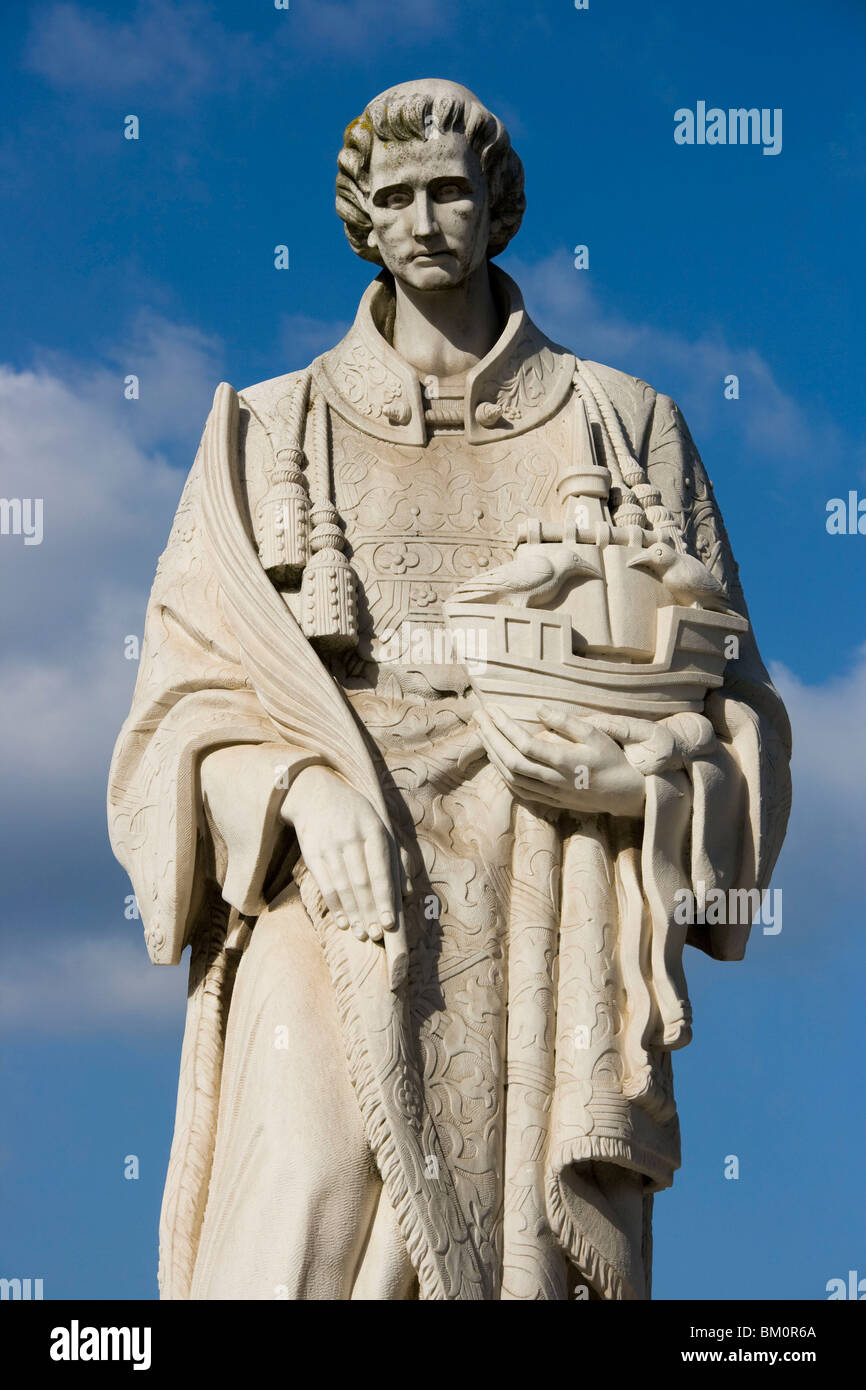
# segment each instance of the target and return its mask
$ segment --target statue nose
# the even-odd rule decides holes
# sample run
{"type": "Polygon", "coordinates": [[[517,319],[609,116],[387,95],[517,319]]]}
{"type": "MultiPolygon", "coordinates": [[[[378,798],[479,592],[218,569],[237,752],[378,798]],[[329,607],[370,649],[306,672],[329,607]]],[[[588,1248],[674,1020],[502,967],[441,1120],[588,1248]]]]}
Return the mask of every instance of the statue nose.
{"type": "Polygon", "coordinates": [[[413,234],[419,238],[428,237],[438,231],[438,226],[428,197],[424,194],[417,197],[414,204],[413,234]]]}

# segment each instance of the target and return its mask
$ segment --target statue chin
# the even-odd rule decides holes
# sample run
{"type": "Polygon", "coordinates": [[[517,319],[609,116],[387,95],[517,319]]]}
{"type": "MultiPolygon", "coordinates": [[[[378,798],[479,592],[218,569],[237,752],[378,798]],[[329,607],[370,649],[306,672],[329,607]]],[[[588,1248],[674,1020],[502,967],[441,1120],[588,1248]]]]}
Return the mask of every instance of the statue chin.
{"type": "Polygon", "coordinates": [[[461,265],[456,257],[451,253],[440,256],[420,257],[401,265],[397,271],[393,272],[397,281],[416,291],[427,291],[432,292],[459,288],[468,279],[471,272],[461,265]]]}

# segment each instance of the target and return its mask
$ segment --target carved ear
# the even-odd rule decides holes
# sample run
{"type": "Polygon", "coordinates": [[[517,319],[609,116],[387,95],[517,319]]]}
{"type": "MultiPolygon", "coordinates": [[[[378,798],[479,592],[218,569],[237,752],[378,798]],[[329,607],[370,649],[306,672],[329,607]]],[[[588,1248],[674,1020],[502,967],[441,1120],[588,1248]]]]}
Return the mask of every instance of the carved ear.
{"type": "Polygon", "coordinates": [[[368,248],[373,251],[378,251],[378,245],[375,232],[371,227],[366,239],[366,243],[368,248]]]}

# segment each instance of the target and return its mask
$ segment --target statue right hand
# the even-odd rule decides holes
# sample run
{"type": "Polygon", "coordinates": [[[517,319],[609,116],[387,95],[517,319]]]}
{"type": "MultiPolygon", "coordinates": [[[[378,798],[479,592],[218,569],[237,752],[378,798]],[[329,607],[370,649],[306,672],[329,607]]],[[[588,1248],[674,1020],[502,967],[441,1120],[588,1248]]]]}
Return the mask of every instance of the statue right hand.
{"type": "Polygon", "coordinates": [[[392,837],[368,799],[327,766],[313,765],[302,770],[295,779],[282,804],[280,815],[296,830],[300,851],[336,924],[344,930],[350,927],[359,939],[381,940],[385,931],[395,930],[398,920],[397,890],[400,883],[400,866],[392,837]]]}

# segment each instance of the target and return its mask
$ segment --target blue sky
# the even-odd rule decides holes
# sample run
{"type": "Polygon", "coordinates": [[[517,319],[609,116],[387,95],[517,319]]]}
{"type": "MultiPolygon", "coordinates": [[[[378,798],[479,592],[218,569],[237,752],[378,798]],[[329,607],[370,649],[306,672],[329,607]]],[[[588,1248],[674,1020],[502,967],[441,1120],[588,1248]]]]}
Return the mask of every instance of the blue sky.
{"type": "Polygon", "coordinates": [[[675,0],[591,0],[587,12],[565,3],[294,0],[285,12],[262,0],[209,5],[145,2],[3,6],[0,164],[5,200],[0,357],[0,460],[3,495],[45,498],[44,543],[0,537],[3,806],[1,1028],[0,1275],[44,1278],[46,1297],[155,1297],[156,1221],[172,1122],[186,971],[150,968],[136,923],[124,919],[125,878],[109,854],[103,817],[106,764],[136,678],[122,641],[140,630],[150,581],[217,381],[244,385],[301,365],[338,338],[371,274],[350,252],[332,205],[335,159],[343,128],[380,89],[415,75],[451,76],[469,86],[506,121],[527,170],[528,215],[501,262],[520,282],[534,318],[577,353],[634,372],[677,399],[692,428],[726,515],[762,651],[789,703],[796,741],[794,818],[774,882],[783,892],[783,932],[754,938],[745,963],[721,966],[689,953],[696,1041],[675,1059],[685,1167],[656,1205],[656,1296],[822,1298],[828,1279],[866,1268],[860,1155],[864,1143],[859,1016],[866,957],[862,920],[866,650],[862,580],[866,537],[826,534],[827,499],[866,489],[862,404],[863,228],[866,152],[861,70],[866,14],[858,0],[732,0],[720,7],[675,0]],[[674,144],[674,110],[697,104],[783,109],[783,151],[674,144]],[[123,400],[125,374],[140,375],[141,400],[123,400]],[[291,270],[274,270],[275,244],[290,246],[291,270]],[[141,1179],[123,1180],[125,1155],[139,1155],[141,1179]],[[574,245],[589,246],[590,270],[573,269],[574,245]],[[126,115],[139,115],[140,140],[122,139],[126,115]],[[726,1155],[740,1157],[740,1180],[723,1179],[726,1155]],[[739,375],[740,400],[723,399],[727,374],[739,375]]]}

